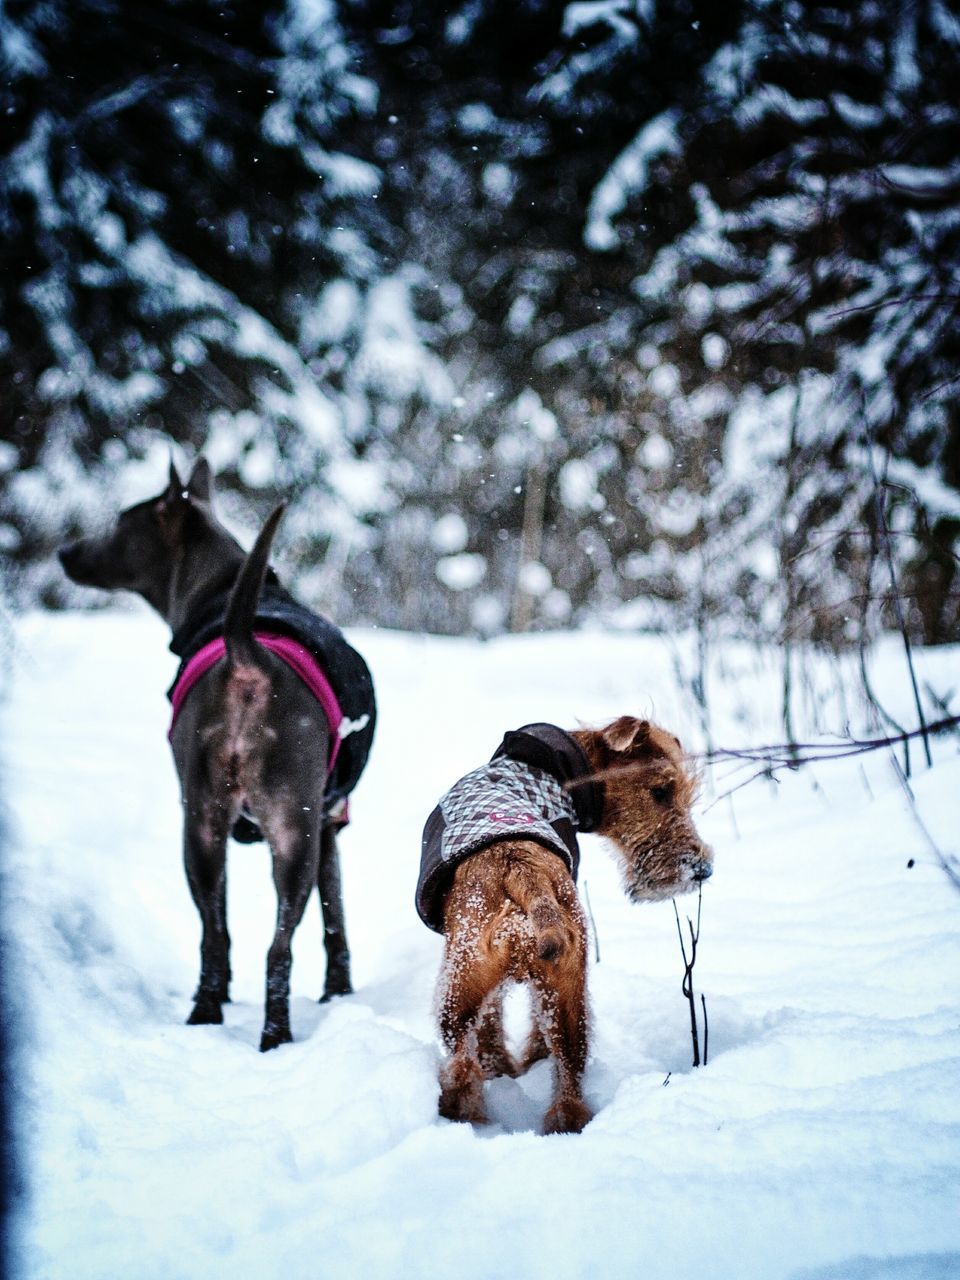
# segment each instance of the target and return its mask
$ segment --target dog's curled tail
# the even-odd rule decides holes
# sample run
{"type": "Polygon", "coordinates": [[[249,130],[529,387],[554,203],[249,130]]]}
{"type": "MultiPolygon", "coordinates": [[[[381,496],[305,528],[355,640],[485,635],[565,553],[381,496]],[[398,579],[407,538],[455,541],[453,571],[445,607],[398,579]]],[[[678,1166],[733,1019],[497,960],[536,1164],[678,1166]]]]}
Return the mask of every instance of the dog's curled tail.
{"type": "Polygon", "coordinates": [[[259,647],[253,637],[253,631],[257,608],[268,564],[273,539],[287,505],[282,502],[271,512],[241,568],[231,593],[224,622],[224,638],[228,662],[234,666],[245,663],[258,665],[259,647]]]}

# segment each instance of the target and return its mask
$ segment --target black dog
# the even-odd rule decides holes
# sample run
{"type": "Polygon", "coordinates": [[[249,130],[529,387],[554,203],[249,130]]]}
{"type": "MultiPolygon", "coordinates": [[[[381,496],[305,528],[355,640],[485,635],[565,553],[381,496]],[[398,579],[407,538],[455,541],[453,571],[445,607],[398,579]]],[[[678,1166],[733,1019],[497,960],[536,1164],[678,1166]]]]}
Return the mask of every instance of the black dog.
{"type": "Polygon", "coordinates": [[[201,973],[189,1024],[221,1023],[223,1003],[229,1000],[229,938],[226,925],[226,845],[228,834],[247,842],[266,837],[271,849],[278,902],[277,926],[267,959],[266,1010],[260,1050],[291,1041],[288,1004],[292,938],[314,884],[319,885],[327,961],[323,999],[350,991],[349,954],[344,926],[336,829],[345,822],[346,798],[364,769],[373,734],[376,704],[367,665],[331,623],[300,606],[280,585],[266,561],[283,508],[273,511],[248,557],[213,514],[211,469],[200,459],[185,485],[171,462],[168,488],[159,496],[122,512],[111,536],[81,540],[59,551],[62,567],[77,584],[137,592],[163,616],[174,632],[170,648],[184,660],[170,694],[175,710],[170,740],[180,781],[184,815],[184,859],[189,886],[202,920],[201,973]]]}

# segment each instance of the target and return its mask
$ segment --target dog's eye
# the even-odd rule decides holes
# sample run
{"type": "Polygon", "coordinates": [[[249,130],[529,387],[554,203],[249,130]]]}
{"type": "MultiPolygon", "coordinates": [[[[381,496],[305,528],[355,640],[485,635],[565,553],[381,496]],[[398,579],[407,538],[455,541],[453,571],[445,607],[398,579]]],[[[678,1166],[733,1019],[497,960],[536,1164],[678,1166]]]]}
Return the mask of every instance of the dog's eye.
{"type": "Polygon", "coordinates": [[[651,796],[656,802],[661,804],[669,802],[673,789],[672,783],[658,785],[651,787],[650,792],[651,796]]]}

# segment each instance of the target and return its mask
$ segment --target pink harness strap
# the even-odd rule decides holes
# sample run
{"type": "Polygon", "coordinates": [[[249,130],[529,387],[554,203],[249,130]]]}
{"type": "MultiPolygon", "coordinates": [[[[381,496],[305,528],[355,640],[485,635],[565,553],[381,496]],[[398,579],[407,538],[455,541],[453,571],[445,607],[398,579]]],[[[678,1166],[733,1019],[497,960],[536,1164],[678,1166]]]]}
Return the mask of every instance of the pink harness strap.
{"type": "MultiPolygon", "coordinates": [[[[268,632],[255,632],[254,637],[259,644],[273,652],[295,672],[321,705],[327,718],[331,735],[330,753],[327,765],[327,777],[331,774],[339,751],[341,739],[340,732],[343,716],[337,697],[318,662],[306,647],[292,637],[268,632]]],[[[171,692],[172,714],[168,737],[172,736],[173,729],[187,695],[200,678],[225,657],[226,648],[223,637],[217,637],[206,644],[190,658],[171,692]]]]}

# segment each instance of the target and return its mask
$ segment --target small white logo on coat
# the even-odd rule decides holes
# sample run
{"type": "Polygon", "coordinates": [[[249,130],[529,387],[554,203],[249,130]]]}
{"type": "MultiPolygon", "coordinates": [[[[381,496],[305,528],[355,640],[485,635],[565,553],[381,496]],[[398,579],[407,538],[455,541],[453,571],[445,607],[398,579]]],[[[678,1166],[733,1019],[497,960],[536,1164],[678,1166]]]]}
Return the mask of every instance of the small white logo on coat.
{"type": "Polygon", "coordinates": [[[342,719],[338,729],[338,736],[341,741],[351,734],[361,731],[368,725],[370,717],[367,713],[354,720],[350,720],[347,716],[342,719]]]}

